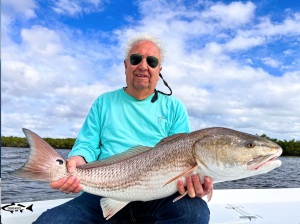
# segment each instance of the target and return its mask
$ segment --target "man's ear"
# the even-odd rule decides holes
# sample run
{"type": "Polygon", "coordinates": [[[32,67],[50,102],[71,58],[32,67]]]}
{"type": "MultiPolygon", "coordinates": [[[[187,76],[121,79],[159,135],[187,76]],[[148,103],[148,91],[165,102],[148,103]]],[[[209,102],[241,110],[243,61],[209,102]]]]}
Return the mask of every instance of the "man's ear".
{"type": "Polygon", "coordinates": [[[125,72],[127,68],[127,62],[125,58],[124,62],[125,72]]]}
{"type": "MultiPolygon", "coordinates": [[[[159,75],[162,69],[162,67],[160,67],[159,73],[159,75]]],[[[159,81],[160,77],[158,74],[158,79],[159,81]]]]}

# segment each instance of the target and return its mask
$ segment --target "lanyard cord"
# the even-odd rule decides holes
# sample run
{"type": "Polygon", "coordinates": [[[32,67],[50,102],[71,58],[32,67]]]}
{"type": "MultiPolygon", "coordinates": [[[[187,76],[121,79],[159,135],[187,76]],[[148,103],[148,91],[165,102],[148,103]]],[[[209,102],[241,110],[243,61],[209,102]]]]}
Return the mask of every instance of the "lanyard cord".
{"type": "Polygon", "coordinates": [[[155,89],[154,91],[155,93],[152,99],[151,100],[152,104],[153,103],[158,99],[158,94],[157,94],[158,92],[162,94],[170,96],[172,95],[172,91],[167,82],[164,80],[162,75],[161,74],[161,73],[158,75],[162,78],[163,82],[165,85],[166,86],[169,88],[170,92],[171,93],[167,94],[155,89]]]}

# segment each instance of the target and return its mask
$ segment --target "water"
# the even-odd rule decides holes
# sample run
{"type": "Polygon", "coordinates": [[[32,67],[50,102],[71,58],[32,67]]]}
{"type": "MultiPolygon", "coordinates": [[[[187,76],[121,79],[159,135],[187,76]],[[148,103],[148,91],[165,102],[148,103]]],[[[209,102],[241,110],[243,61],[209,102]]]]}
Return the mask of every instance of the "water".
{"type": "MultiPolygon", "coordinates": [[[[29,149],[25,148],[15,148],[1,147],[1,171],[2,181],[1,185],[2,190],[1,194],[2,204],[14,202],[23,202],[45,200],[50,200],[75,197],[80,194],[66,194],[57,190],[53,190],[50,188],[48,183],[17,178],[10,176],[7,172],[14,170],[21,167],[27,159],[29,149]]],[[[258,175],[253,177],[246,178],[238,180],[214,184],[214,189],[245,189],[278,188],[300,188],[300,157],[279,157],[282,162],[282,166],[265,174],[258,175]]],[[[66,158],[70,150],[63,150],[57,149],[59,154],[66,158]]]]}

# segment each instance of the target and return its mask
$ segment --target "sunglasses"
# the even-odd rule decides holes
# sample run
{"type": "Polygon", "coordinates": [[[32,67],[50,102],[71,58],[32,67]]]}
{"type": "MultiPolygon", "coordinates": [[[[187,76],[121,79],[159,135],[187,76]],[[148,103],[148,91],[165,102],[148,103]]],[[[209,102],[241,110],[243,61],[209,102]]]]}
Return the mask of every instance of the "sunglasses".
{"type": "MultiPolygon", "coordinates": [[[[132,54],[129,59],[130,59],[130,63],[133,65],[137,65],[142,62],[143,56],[139,54],[132,54]]],[[[156,68],[159,62],[158,58],[153,56],[147,56],[146,60],[148,65],[152,68],[156,68]]]]}

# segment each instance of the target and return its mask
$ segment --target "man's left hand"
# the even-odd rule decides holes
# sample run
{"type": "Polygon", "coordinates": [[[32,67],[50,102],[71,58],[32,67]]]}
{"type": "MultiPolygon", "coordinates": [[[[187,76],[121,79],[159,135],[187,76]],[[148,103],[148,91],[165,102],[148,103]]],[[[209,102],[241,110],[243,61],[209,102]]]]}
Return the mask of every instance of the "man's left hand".
{"type": "MultiPolygon", "coordinates": [[[[193,198],[196,197],[201,198],[208,194],[213,188],[213,182],[211,178],[207,177],[204,178],[204,184],[202,185],[198,174],[195,174],[190,177],[187,177],[186,180],[187,189],[189,197],[193,198]]],[[[186,192],[186,188],[185,188],[182,180],[179,180],[177,184],[178,190],[178,191],[181,195],[185,193],[186,192]]]]}

